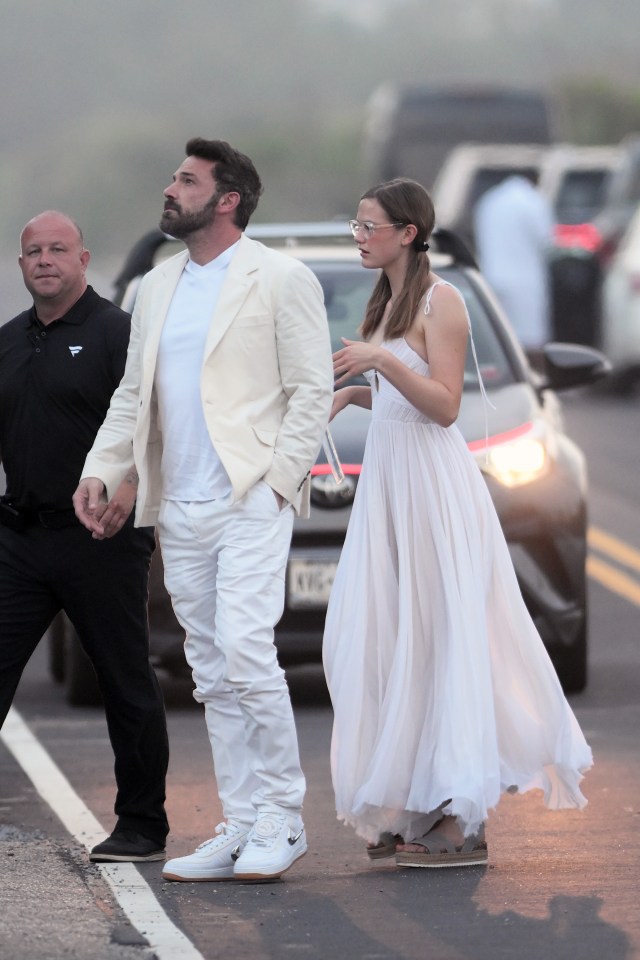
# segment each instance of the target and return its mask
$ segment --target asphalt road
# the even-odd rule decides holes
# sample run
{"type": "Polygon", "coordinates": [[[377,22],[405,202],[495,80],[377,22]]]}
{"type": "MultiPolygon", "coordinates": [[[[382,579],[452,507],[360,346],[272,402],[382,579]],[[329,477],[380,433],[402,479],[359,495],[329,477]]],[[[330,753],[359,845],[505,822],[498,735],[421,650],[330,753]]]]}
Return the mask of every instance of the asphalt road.
{"type": "MultiPolygon", "coordinates": [[[[640,957],[640,771],[637,742],[640,725],[640,647],[638,623],[640,600],[640,533],[638,423],[640,400],[621,402],[589,394],[574,394],[566,404],[566,420],[590,457],[592,546],[590,558],[591,677],[587,691],[570,699],[594,751],[595,765],[583,784],[590,803],[584,812],[549,813],[537,795],[504,798],[487,823],[490,867],[440,871],[398,870],[392,865],[370,866],[359,839],[335,821],[328,763],[331,713],[320,669],[311,668],[289,673],[308,787],[305,815],[311,850],[281,882],[260,885],[162,883],[159,864],[145,864],[139,870],[169,918],[203,958],[309,958],[469,960],[560,958],[595,960],[640,957]]],[[[153,953],[119,906],[101,869],[87,864],[83,847],[72,839],[4,745],[0,744],[0,958],[20,960],[117,960],[148,959],[153,953]]],[[[100,709],[69,709],[47,675],[45,654],[41,648],[27,671],[15,704],[21,716],[106,831],[113,823],[112,760],[100,709]]],[[[172,756],[168,784],[168,808],[172,827],[167,854],[182,855],[211,834],[220,817],[215,795],[209,750],[200,708],[192,703],[186,685],[166,684],[172,756]]],[[[177,960],[184,954],[169,951],[161,955],[177,960]]]]}

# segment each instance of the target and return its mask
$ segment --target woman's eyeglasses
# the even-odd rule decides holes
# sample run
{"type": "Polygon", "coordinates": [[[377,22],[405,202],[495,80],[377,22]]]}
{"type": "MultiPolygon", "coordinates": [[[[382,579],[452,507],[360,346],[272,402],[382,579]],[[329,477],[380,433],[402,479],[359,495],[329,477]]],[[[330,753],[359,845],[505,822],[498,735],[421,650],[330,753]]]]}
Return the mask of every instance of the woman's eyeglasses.
{"type": "Polygon", "coordinates": [[[400,222],[381,224],[377,224],[370,221],[361,221],[356,219],[348,220],[349,227],[355,239],[361,232],[366,241],[373,235],[375,231],[389,227],[404,226],[404,224],[400,222]]]}

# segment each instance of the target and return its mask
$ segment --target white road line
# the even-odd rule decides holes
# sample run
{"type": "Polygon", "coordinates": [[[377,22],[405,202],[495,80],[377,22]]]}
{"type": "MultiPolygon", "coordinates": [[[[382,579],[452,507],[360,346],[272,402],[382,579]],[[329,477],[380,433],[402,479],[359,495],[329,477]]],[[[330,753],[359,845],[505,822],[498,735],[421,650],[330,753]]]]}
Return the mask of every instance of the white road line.
{"type": "MultiPolygon", "coordinates": [[[[77,794],[44,748],[31,732],[16,710],[11,708],[0,734],[0,738],[30,779],[40,795],[59,818],[68,832],[88,850],[97,843],[104,839],[106,831],[77,794]]],[[[206,960],[197,949],[171,921],[157,900],[149,886],[132,863],[96,865],[111,889],[117,901],[133,925],[148,941],[158,960],[206,960]]]]}

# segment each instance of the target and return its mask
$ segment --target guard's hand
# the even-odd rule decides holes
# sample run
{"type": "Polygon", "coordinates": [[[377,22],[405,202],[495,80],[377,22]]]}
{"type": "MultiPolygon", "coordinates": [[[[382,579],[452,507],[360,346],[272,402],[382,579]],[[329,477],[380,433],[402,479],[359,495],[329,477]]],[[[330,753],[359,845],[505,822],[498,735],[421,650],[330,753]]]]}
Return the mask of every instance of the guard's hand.
{"type": "Polygon", "coordinates": [[[102,481],[94,477],[81,478],[79,486],[73,496],[72,500],[76,515],[81,523],[90,531],[95,538],[102,538],[104,534],[104,529],[101,522],[101,518],[107,506],[105,486],[102,481]]]}
{"type": "Polygon", "coordinates": [[[135,505],[137,492],[137,474],[133,473],[133,480],[130,474],[121,483],[99,517],[99,521],[103,531],[102,537],[109,538],[113,536],[123,527],[130,515],[135,505]]]}

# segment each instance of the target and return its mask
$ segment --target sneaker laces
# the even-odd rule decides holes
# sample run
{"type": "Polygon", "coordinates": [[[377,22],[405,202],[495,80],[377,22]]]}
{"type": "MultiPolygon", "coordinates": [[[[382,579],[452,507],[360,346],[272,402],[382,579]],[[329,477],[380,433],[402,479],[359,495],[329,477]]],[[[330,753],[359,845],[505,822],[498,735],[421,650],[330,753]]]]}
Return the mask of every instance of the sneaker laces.
{"type": "Polygon", "coordinates": [[[222,839],[227,839],[237,835],[241,832],[239,828],[232,824],[223,821],[215,827],[215,836],[205,841],[196,848],[199,851],[205,849],[210,846],[217,843],[222,839]]]}

